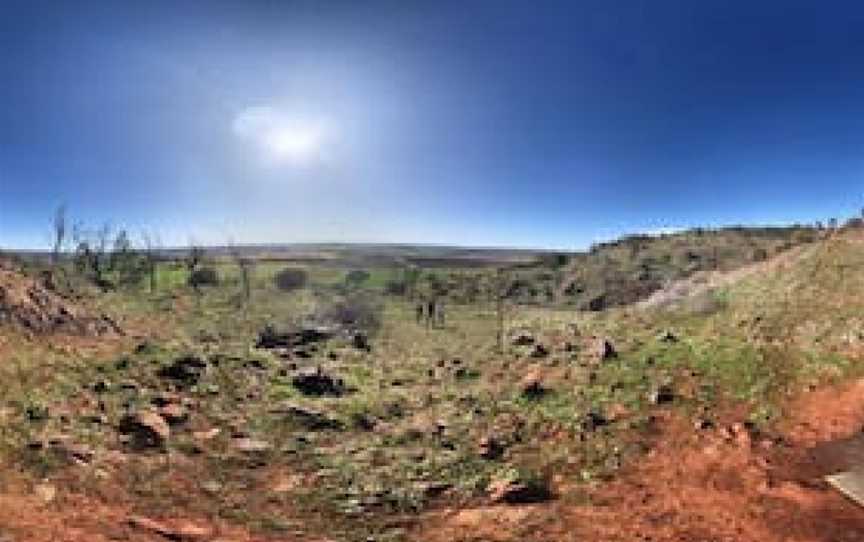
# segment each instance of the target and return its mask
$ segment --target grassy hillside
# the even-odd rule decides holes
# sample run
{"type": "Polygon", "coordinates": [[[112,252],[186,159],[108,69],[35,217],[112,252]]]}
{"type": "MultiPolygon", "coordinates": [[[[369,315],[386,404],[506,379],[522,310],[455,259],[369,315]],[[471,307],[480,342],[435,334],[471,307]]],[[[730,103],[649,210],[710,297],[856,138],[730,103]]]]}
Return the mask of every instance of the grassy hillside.
{"type": "Polygon", "coordinates": [[[95,498],[123,503],[136,513],[157,517],[178,513],[205,522],[238,525],[271,539],[409,540],[416,513],[440,506],[462,507],[497,501],[557,498],[567,502],[590,502],[590,488],[613,478],[651,448],[661,411],[685,418],[696,432],[717,423],[731,407],[741,411],[754,428],[768,433],[783,416],[784,401],[794,390],[859,373],[864,281],[864,243],[851,231],[786,252],[806,239],[792,239],[793,232],[724,232],[632,239],[595,248],[584,261],[606,256],[620,266],[695,250],[694,269],[681,270],[676,256],[658,269],[677,277],[692,273],[717,251],[719,267],[743,264],[744,247],[776,254],[748,272],[662,306],[628,306],[597,312],[508,303],[504,314],[507,340],[502,351],[496,349],[498,314],[489,299],[450,305],[446,325],[432,329],[415,322],[411,301],[381,294],[375,280],[361,290],[381,324],[368,330],[371,348],[358,347],[350,335],[290,348],[261,347],[259,337],[268,324],[284,331],[326,311],[345,294],[325,287],[340,280],[328,267],[313,274],[314,288],[284,293],[265,283],[249,305],[243,303],[233,279],[196,294],[177,277],[153,295],[144,290],[121,290],[91,298],[90,303],[110,313],[127,334],[104,348],[78,348],[76,341],[40,338],[31,342],[4,328],[2,352],[0,458],[33,477],[95,498]],[[122,428],[130,414],[155,411],[171,418],[170,434],[153,447],[137,449],[122,428]],[[615,353],[598,348],[607,341],[615,353]]]}
{"type": "Polygon", "coordinates": [[[555,274],[556,284],[546,285],[545,292],[554,292],[555,301],[583,310],[596,310],[629,304],[644,298],[670,282],[691,276],[701,271],[715,270],[724,271],[764,260],[798,245],[811,242],[819,237],[821,231],[808,227],[795,227],[758,228],[736,227],[713,230],[699,229],[657,236],[630,236],[612,242],[597,244],[588,252],[574,255],[566,266],[555,274]]]}

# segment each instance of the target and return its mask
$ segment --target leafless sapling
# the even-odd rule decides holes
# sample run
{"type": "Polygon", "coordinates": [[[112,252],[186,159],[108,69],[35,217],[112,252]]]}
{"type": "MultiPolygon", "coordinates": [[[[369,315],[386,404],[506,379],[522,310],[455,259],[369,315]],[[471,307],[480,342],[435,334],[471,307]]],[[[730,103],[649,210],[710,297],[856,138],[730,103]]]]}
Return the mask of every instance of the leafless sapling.
{"type": "Polygon", "coordinates": [[[251,257],[245,256],[240,248],[236,246],[233,242],[229,242],[229,252],[233,260],[239,269],[242,289],[243,298],[246,304],[251,303],[251,281],[254,270],[255,260],[251,257]]]}

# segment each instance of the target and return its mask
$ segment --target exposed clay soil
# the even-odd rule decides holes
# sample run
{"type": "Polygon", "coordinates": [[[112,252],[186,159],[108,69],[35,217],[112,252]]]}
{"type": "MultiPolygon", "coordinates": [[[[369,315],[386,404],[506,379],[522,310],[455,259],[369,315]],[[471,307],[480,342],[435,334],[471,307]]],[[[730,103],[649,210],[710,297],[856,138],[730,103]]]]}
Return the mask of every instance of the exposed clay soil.
{"type": "MultiPolygon", "coordinates": [[[[662,418],[664,430],[652,452],[617,480],[591,489],[587,503],[574,503],[565,496],[547,504],[527,506],[493,506],[462,509],[442,509],[425,515],[409,538],[431,542],[524,540],[549,541],[593,540],[602,541],[706,542],[713,541],[864,541],[864,510],[827,486],[821,476],[846,468],[864,454],[860,433],[864,418],[864,379],[841,387],[807,393],[790,407],[791,419],[772,437],[754,434],[741,424],[729,423],[712,430],[697,431],[690,425],[670,415],[662,418]]],[[[152,530],[148,518],[137,518],[121,505],[100,502],[58,488],[58,497],[50,503],[41,502],[38,493],[24,485],[0,490],[0,535],[10,533],[15,541],[58,541],[73,542],[115,540],[143,541],[172,539],[152,530]]],[[[190,540],[261,541],[240,531],[184,516],[179,510],[174,518],[155,518],[154,528],[187,529],[192,533],[210,533],[190,540]]],[[[558,487],[559,493],[566,494],[567,487],[558,487]]]]}
{"type": "Polygon", "coordinates": [[[529,506],[494,506],[457,510],[445,509],[428,514],[415,536],[428,542],[528,540],[547,541],[571,540],[680,542],[737,541],[864,541],[864,510],[828,486],[821,476],[845,469],[864,455],[864,439],[859,437],[864,421],[864,380],[843,386],[807,393],[788,408],[791,418],[772,438],[752,434],[744,425],[731,423],[709,431],[695,431],[691,424],[669,417],[661,438],[651,453],[616,480],[589,491],[588,504],[568,502],[564,497],[549,504],[529,506]]]}
{"type": "Polygon", "coordinates": [[[53,284],[51,277],[47,275],[41,281],[26,275],[9,262],[0,259],[0,324],[10,324],[30,332],[41,334],[60,332],[69,334],[95,336],[120,333],[119,327],[108,316],[92,314],[76,303],[60,294],[53,284]]]}

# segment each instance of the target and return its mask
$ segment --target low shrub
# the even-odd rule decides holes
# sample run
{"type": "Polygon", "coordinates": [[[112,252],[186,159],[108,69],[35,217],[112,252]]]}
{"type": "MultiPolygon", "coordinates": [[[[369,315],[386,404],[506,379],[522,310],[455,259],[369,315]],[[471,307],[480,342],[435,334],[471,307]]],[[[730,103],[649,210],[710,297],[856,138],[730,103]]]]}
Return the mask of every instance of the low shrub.
{"type": "Polygon", "coordinates": [[[279,290],[284,291],[291,291],[303,288],[306,284],[308,280],[308,274],[306,270],[301,268],[287,267],[277,273],[274,277],[274,283],[279,290]]]}
{"type": "Polygon", "coordinates": [[[189,285],[195,288],[198,288],[204,286],[217,286],[220,282],[220,278],[217,270],[212,267],[200,267],[191,272],[188,281],[189,285]]]}
{"type": "Polygon", "coordinates": [[[362,295],[354,294],[330,302],[319,309],[315,319],[319,321],[338,325],[342,327],[369,332],[377,331],[381,325],[382,321],[383,303],[369,295],[362,295]]]}

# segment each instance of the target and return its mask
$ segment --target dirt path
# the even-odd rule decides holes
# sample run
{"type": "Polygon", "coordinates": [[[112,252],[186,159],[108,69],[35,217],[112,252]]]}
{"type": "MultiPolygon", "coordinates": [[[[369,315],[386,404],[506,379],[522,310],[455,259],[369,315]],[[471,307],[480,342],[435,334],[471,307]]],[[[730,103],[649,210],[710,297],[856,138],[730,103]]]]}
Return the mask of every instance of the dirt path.
{"type": "Polygon", "coordinates": [[[864,424],[864,380],[833,389],[811,392],[796,402],[790,410],[792,418],[773,439],[750,434],[744,426],[733,424],[709,431],[695,431],[691,425],[669,418],[661,441],[647,457],[616,481],[591,490],[590,504],[566,503],[566,497],[547,505],[516,507],[488,507],[465,510],[442,510],[428,515],[416,538],[429,542],[530,540],[543,541],[645,541],[662,542],[755,541],[832,542],[864,540],[864,510],[827,486],[821,476],[848,467],[850,457],[860,457],[864,450],[862,439],[855,438],[864,424]]]}

